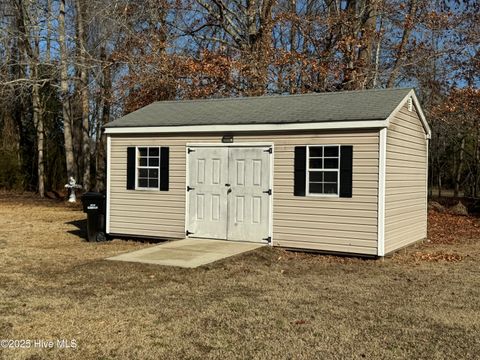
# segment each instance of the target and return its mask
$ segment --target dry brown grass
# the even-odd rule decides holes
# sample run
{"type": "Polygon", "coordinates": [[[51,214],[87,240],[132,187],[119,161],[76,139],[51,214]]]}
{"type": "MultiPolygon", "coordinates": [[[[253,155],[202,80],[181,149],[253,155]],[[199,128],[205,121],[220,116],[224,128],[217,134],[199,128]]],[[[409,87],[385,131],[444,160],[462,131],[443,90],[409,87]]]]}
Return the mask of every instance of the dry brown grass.
{"type": "Polygon", "coordinates": [[[0,194],[0,339],[77,339],[78,349],[13,349],[1,350],[0,356],[9,359],[157,359],[231,358],[342,359],[348,358],[473,359],[480,353],[478,337],[480,333],[480,244],[478,239],[460,237],[447,243],[426,243],[404,250],[385,260],[368,260],[288,252],[280,249],[265,248],[196,269],[184,269],[143,264],[103,261],[105,257],[140,248],[150,244],[121,240],[99,244],[86,243],[80,236],[84,215],[79,208],[52,201],[40,201],[29,196],[12,196],[0,194]]]}

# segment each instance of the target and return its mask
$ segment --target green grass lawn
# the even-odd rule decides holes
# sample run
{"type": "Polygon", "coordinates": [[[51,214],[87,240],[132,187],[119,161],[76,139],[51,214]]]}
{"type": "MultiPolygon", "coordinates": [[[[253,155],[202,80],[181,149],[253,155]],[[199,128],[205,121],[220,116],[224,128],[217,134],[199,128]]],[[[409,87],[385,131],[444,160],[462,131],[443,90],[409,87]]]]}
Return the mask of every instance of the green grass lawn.
{"type": "Polygon", "coordinates": [[[138,242],[119,240],[98,244],[87,243],[81,238],[84,215],[79,208],[49,201],[39,201],[27,196],[1,196],[0,204],[0,339],[76,339],[77,349],[0,349],[0,358],[18,359],[320,359],[378,358],[383,359],[475,359],[480,353],[480,242],[477,236],[478,219],[468,219],[468,225],[451,215],[437,220],[433,241],[417,245],[383,260],[369,260],[296,253],[268,247],[195,269],[184,269],[145,264],[105,261],[106,257],[152,245],[138,242]],[[442,241],[442,223],[448,233],[448,241],[442,241]],[[463,227],[454,237],[455,226],[463,227]]]}

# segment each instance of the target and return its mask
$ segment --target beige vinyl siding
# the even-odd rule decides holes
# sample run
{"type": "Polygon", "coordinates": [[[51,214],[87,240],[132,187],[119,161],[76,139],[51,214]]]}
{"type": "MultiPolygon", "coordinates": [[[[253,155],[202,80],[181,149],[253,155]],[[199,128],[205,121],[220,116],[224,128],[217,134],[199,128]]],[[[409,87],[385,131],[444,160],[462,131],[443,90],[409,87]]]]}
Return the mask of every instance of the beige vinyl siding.
{"type": "Polygon", "coordinates": [[[385,252],[389,253],[426,237],[427,221],[427,208],[426,201],[427,191],[426,182],[427,142],[423,126],[414,107],[412,111],[408,111],[406,104],[392,120],[387,131],[386,174],[385,211],[385,252]]]}
{"type": "MultiPolygon", "coordinates": [[[[378,148],[379,138],[377,130],[364,130],[362,131],[313,132],[267,133],[234,134],[235,142],[262,143],[274,143],[273,245],[279,246],[317,250],[376,255],[377,251],[377,195],[378,173],[378,148]],[[293,197],[294,146],[314,145],[330,144],[353,145],[353,198],[318,197],[293,197]]],[[[145,136],[112,135],[111,148],[110,232],[115,234],[136,235],[179,238],[184,236],[185,212],[186,143],[220,143],[222,135],[183,134],[179,136],[158,134],[145,136]],[[126,155],[128,146],[170,146],[170,191],[166,192],[146,190],[126,190],[126,155]]]]}

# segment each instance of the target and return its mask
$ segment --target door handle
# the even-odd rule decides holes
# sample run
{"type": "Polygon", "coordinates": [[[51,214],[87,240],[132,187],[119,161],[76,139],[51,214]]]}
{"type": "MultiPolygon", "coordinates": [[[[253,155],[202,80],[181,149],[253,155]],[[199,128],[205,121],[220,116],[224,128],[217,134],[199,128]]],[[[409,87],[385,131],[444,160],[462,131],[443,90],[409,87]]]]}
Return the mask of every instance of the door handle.
{"type": "Polygon", "coordinates": [[[230,187],[232,185],[228,183],[225,184],[226,187],[230,187]]]}

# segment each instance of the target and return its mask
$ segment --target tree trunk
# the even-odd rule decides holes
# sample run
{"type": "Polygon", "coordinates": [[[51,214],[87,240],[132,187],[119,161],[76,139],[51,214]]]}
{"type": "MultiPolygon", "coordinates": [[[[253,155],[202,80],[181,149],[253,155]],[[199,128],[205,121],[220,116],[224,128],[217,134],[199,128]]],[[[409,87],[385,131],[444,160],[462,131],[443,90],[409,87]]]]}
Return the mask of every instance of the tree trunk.
{"type": "MultiPolygon", "coordinates": [[[[354,64],[355,56],[355,48],[352,43],[347,43],[343,52],[344,58],[344,74],[342,84],[342,88],[348,90],[354,90],[358,87],[356,85],[357,77],[355,71],[355,62],[354,64]]],[[[355,17],[356,13],[356,0],[347,0],[345,6],[345,8],[343,16],[348,20],[341,23],[340,28],[341,36],[346,38],[351,37],[352,39],[356,38],[352,23],[355,17]]]]}
{"type": "Polygon", "coordinates": [[[70,118],[68,79],[68,56],[65,35],[66,37],[65,28],[65,0],[60,0],[60,7],[58,21],[58,37],[59,35],[61,79],[60,78],[63,120],[64,130],[64,140],[66,164],[67,176],[67,180],[71,177],[77,178],[73,149],[72,126],[71,116],[70,118]]]}
{"type": "Polygon", "coordinates": [[[480,153],[479,149],[480,141],[480,132],[477,126],[476,129],[475,139],[474,143],[475,143],[474,155],[475,167],[474,165],[475,172],[474,176],[473,197],[477,199],[479,187],[479,183],[480,169],[479,170],[480,162],[480,153]]]}
{"type": "Polygon", "coordinates": [[[263,0],[257,11],[257,0],[248,0],[246,9],[247,19],[247,30],[248,46],[244,50],[246,53],[246,61],[248,65],[247,90],[247,95],[262,95],[266,92],[268,73],[268,65],[269,47],[272,40],[270,31],[271,25],[271,13],[273,4],[273,0],[263,0]]]}
{"type": "Polygon", "coordinates": [[[44,158],[44,125],[41,108],[39,77],[38,67],[39,63],[39,35],[38,30],[29,22],[32,17],[22,0],[18,2],[18,12],[19,28],[21,35],[21,45],[26,56],[31,71],[30,78],[32,85],[32,98],[33,118],[34,126],[36,130],[37,156],[37,167],[38,183],[37,188],[40,196],[45,197],[45,181],[44,158]],[[33,50],[30,41],[32,37],[34,45],[33,50]]]}
{"type": "Polygon", "coordinates": [[[39,75],[38,67],[40,59],[39,38],[39,33],[35,30],[35,42],[33,58],[33,67],[32,65],[34,80],[32,99],[33,104],[34,118],[36,118],[36,122],[37,140],[37,156],[38,178],[38,191],[41,198],[45,197],[45,176],[44,153],[44,123],[40,92],[40,86],[38,82],[40,80],[39,75]]]}
{"type": "Polygon", "coordinates": [[[387,82],[387,87],[390,88],[394,86],[398,75],[403,64],[404,58],[406,51],[406,46],[408,42],[412,29],[414,25],[414,19],[416,14],[417,8],[417,0],[410,0],[409,5],[409,9],[408,13],[405,18],[403,31],[402,38],[397,51],[395,62],[387,82]]]}
{"type": "MultiPolygon", "coordinates": [[[[290,66],[288,79],[289,87],[289,93],[292,94],[296,93],[297,86],[296,75],[296,67],[294,63],[291,63],[290,66]]],[[[290,30],[290,40],[289,38],[290,46],[290,54],[297,51],[295,44],[297,36],[297,24],[292,20],[290,30]]],[[[297,15],[296,4],[296,0],[290,0],[290,9],[291,13],[297,15]]]]}
{"type": "Polygon", "coordinates": [[[80,90],[82,121],[82,144],[83,166],[83,187],[87,192],[90,188],[90,163],[91,159],[90,148],[89,121],[89,102],[88,79],[88,73],[86,57],[86,47],[84,23],[84,12],[82,4],[82,0],[78,0],[74,3],[76,4],[77,28],[78,30],[77,37],[77,44],[80,49],[79,55],[80,77],[81,88],[80,90]]]}
{"type": "Polygon", "coordinates": [[[436,153],[435,151],[436,157],[436,178],[438,190],[438,197],[442,197],[442,177],[441,179],[442,166],[440,158],[441,151],[441,134],[439,129],[437,132],[436,140],[437,138],[436,153]]]}
{"type": "Polygon", "coordinates": [[[98,127],[97,132],[98,136],[97,140],[96,175],[96,182],[95,187],[96,191],[103,191],[106,187],[106,145],[106,137],[102,132],[101,127],[110,121],[110,109],[112,81],[111,78],[111,65],[106,63],[106,53],[104,48],[102,48],[100,56],[103,67],[102,102],[103,102],[102,111],[102,120],[98,127]]]}
{"type": "Polygon", "coordinates": [[[439,199],[442,195],[442,185],[441,172],[439,171],[437,175],[437,179],[438,193],[438,194],[439,199]]]}
{"type": "Polygon", "coordinates": [[[454,197],[458,197],[459,195],[460,185],[463,168],[464,155],[465,143],[465,137],[462,137],[460,146],[460,150],[458,156],[457,166],[455,168],[455,175],[454,182],[455,180],[454,189],[454,197]]]}
{"type": "Polygon", "coordinates": [[[372,63],[375,33],[378,13],[378,0],[364,0],[363,7],[363,11],[364,13],[360,23],[362,43],[358,55],[358,63],[359,71],[357,88],[362,89],[367,88],[372,86],[372,63]]]}
{"type": "Polygon", "coordinates": [[[47,0],[46,9],[46,21],[47,25],[46,50],[46,55],[45,60],[46,58],[46,63],[49,64],[51,59],[51,44],[52,28],[51,24],[52,8],[52,0],[47,0]]]}
{"type": "Polygon", "coordinates": [[[383,20],[381,17],[380,22],[380,29],[379,29],[377,45],[375,54],[374,71],[372,83],[372,87],[375,88],[377,87],[379,71],[380,61],[381,46],[383,34],[382,36],[383,23],[383,20]]]}
{"type": "MultiPolygon", "coordinates": [[[[45,194],[45,179],[44,156],[44,123],[41,108],[40,87],[38,83],[38,65],[34,64],[32,68],[32,76],[34,77],[34,81],[32,94],[33,116],[34,124],[36,129],[37,151],[37,160],[38,182],[38,190],[40,197],[44,198],[45,194]]],[[[36,46],[36,53],[38,50],[38,43],[36,46]]]]}

